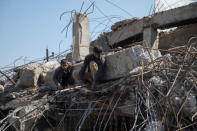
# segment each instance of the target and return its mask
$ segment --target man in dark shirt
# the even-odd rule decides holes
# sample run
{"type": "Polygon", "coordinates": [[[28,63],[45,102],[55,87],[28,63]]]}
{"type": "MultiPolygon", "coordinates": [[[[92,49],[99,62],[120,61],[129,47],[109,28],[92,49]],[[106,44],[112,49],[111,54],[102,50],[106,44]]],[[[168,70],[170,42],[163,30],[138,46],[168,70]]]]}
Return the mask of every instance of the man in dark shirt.
{"type": "Polygon", "coordinates": [[[58,89],[62,89],[69,88],[73,83],[74,85],[74,80],[72,76],[73,68],[71,64],[65,59],[61,60],[61,66],[56,69],[54,74],[53,79],[58,89]]]}
{"type": "Polygon", "coordinates": [[[90,54],[86,56],[82,67],[79,72],[79,76],[81,81],[85,81],[86,79],[90,80],[90,81],[92,84],[92,88],[93,90],[96,86],[102,79],[101,79],[104,72],[104,65],[105,61],[103,57],[102,59],[101,56],[102,50],[96,47],[94,47],[93,50],[93,54],[90,54]],[[91,78],[89,79],[85,76],[90,76],[91,78]],[[86,72],[86,70],[88,67],[88,72],[86,72]],[[89,74],[86,74],[87,73],[89,74]]]}

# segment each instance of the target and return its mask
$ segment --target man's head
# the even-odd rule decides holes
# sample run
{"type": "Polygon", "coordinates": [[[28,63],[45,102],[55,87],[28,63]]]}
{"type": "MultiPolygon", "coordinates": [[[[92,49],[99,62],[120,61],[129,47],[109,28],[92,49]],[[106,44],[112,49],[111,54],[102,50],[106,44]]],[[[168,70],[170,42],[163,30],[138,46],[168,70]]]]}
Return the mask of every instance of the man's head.
{"type": "Polygon", "coordinates": [[[61,60],[61,67],[64,71],[65,70],[70,66],[67,60],[66,59],[62,59],[64,60],[61,60]]]}
{"type": "Polygon", "coordinates": [[[102,50],[96,47],[94,47],[93,50],[94,55],[96,58],[100,58],[100,56],[102,52],[102,50]]]}

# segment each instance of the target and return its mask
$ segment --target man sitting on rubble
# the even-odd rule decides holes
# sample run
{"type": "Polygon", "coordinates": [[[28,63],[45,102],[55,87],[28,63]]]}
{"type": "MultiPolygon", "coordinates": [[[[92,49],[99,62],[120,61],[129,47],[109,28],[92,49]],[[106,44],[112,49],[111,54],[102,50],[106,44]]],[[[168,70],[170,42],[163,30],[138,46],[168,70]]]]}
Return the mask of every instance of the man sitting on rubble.
{"type": "Polygon", "coordinates": [[[74,84],[74,80],[72,76],[73,68],[72,64],[65,59],[61,60],[61,66],[56,69],[54,74],[53,79],[57,87],[57,89],[61,90],[60,89],[70,88],[72,84],[73,85],[74,84]]]}
{"type": "Polygon", "coordinates": [[[94,47],[93,50],[93,54],[90,54],[86,56],[82,67],[81,68],[77,76],[73,76],[76,78],[76,77],[80,77],[76,79],[79,79],[79,83],[81,84],[87,82],[93,83],[92,84],[91,89],[95,90],[96,89],[96,85],[101,82],[102,79],[100,79],[104,76],[102,76],[104,72],[104,65],[105,61],[104,57],[101,57],[102,50],[96,47],[94,47]],[[88,67],[88,71],[86,73],[86,70],[88,67]]]}

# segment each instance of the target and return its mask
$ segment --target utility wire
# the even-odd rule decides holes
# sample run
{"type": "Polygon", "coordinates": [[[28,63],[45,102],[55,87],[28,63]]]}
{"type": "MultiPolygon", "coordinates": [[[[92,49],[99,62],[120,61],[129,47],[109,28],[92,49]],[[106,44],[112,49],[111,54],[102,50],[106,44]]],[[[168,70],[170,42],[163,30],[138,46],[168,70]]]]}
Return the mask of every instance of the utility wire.
{"type": "Polygon", "coordinates": [[[134,16],[124,9],[120,7],[112,2],[108,0],[105,0],[105,1],[118,8],[127,14],[132,17],[134,17],[134,16]]]}
{"type": "MultiPolygon", "coordinates": [[[[110,20],[112,19],[109,19],[107,15],[106,16],[104,12],[102,12],[102,10],[98,8],[98,5],[97,7],[95,3],[95,8],[104,16],[107,18],[108,18],[109,21],[113,23],[114,22],[110,20]]],[[[90,0],[88,1],[92,3],[94,3],[90,0]]]]}

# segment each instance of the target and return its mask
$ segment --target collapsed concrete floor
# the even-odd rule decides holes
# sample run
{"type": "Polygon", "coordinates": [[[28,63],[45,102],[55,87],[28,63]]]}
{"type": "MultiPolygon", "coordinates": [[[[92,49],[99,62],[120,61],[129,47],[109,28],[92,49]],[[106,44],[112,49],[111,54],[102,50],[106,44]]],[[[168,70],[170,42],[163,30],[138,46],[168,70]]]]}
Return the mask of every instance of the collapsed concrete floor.
{"type": "MultiPolygon", "coordinates": [[[[22,86],[16,86],[6,87],[0,95],[0,130],[5,131],[27,131],[31,130],[35,131],[70,130],[93,130],[97,131],[104,130],[119,130],[123,131],[130,130],[139,130],[150,131],[157,130],[161,131],[166,130],[181,130],[192,131],[197,130],[197,100],[196,96],[197,92],[197,63],[196,59],[197,53],[197,44],[189,42],[186,45],[166,50],[166,54],[148,62],[141,60],[138,66],[131,70],[128,70],[128,74],[120,78],[99,85],[99,91],[91,91],[84,87],[77,87],[56,91],[52,90],[49,86],[43,85],[38,85],[34,87],[35,83],[25,88],[22,86]]],[[[43,80],[46,80],[46,75],[43,75],[43,80]]],[[[40,72],[37,68],[35,72],[40,72]]],[[[29,81],[35,82],[34,79],[29,81]]],[[[38,76],[33,73],[36,77],[38,76]]]]}
{"type": "MultiPolygon", "coordinates": [[[[185,45],[189,38],[197,35],[195,30],[197,18],[196,12],[197,2],[186,6],[154,14],[151,18],[147,17],[140,19],[137,18],[121,21],[112,26],[112,31],[103,33],[94,41],[90,44],[101,47],[106,54],[107,52],[106,60],[107,66],[106,74],[104,75],[105,83],[100,84],[98,91],[91,91],[84,87],[75,87],[58,91],[56,90],[52,79],[55,69],[59,66],[58,62],[50,62],[39,64],[33,63],[1,72],[0,81],[0,131],[41,131],[64,130],[68,131],[77,130],[93,130],[97,131],[104,130],[117,130],[125,131],[129,130],[148,131],[168,131],[175,130],[192,131],[197,130],[197,71],[197,47],[196,38],[191,39],[185,45]],[[148,44],[151,48],[156,43],[157,37],[157,29],[167,29],[173,27],[179,27],[175,30],[168,34],[160,34],[159,44],[160,51],[155,49],[139,46],[148,44]],[[7,80],[1,79],[3,75],[7,80]],[[179,47],[169,48],[171,46],[177,46],[179,47]],[[163,56],[159,52],[162,51],[163,56]]],[[[87,31],[82,35],[87,35],[85,43],[89,44],[89,40],[87,31]]],[[[81,64],[77,64],[74,68],[79,69],[81,64]]],[[[92,52],[92,47],[88,48],[92,52]]],[[[89,52],[88,49],[85,54],[89,52]]]]}

